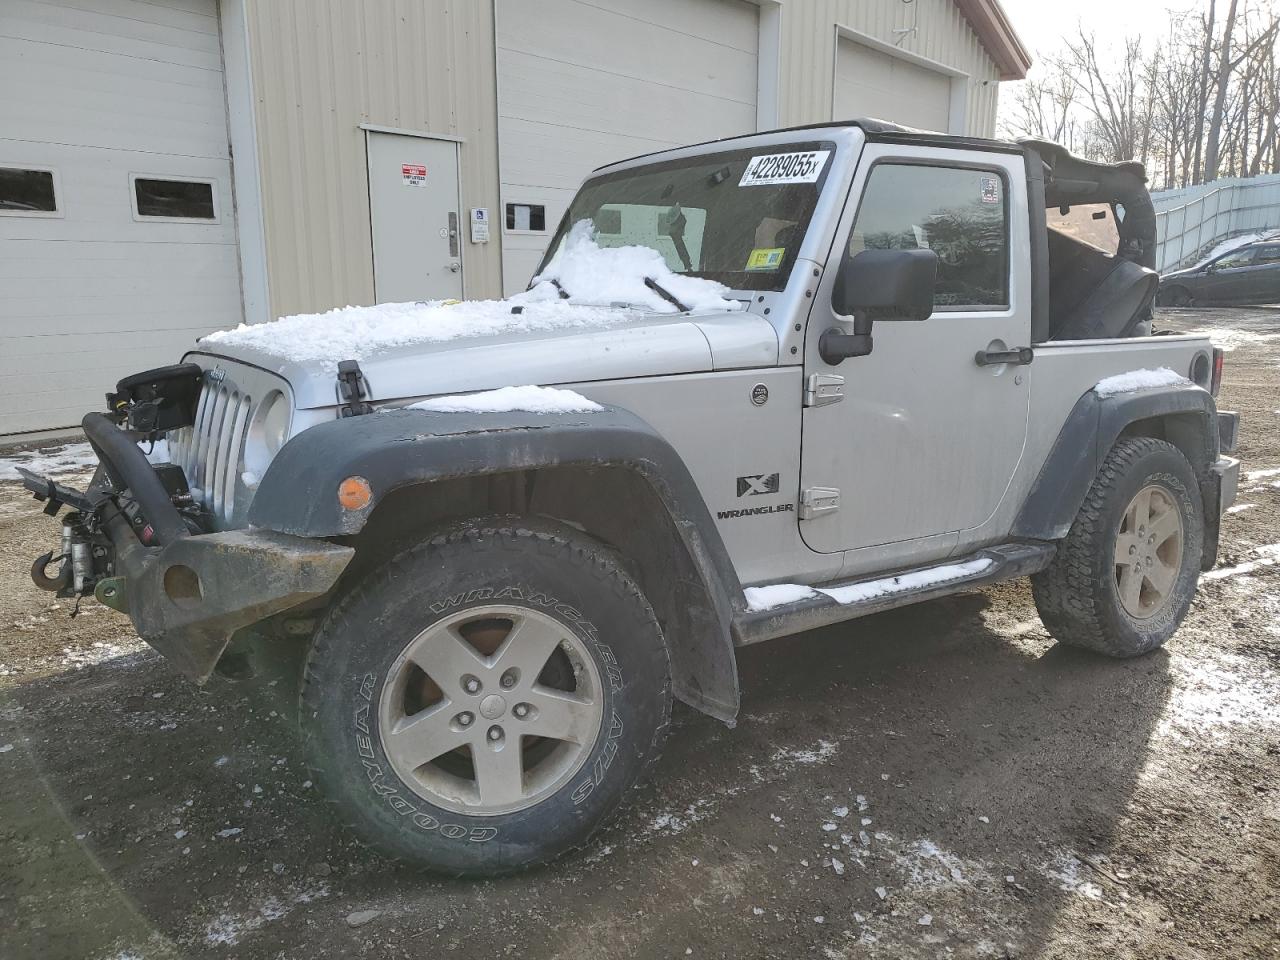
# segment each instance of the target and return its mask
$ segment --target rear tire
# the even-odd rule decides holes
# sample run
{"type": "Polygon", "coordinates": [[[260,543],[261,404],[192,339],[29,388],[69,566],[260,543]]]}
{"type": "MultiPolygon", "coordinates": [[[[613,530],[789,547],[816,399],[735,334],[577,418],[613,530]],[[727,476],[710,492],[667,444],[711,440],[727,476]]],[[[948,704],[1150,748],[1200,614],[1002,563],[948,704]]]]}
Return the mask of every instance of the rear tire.
{"type": "Polygon", "coordinates": [[[1171,307],[1180,308],[1188,308],[1194,306],[1194,299],[1187,288],[1179,286],[1171,287],[1163,296],[1162,299],[1165,304],[1171,307]]]}
{"type": "Polygon", "coordinates": [[[1134,657],[1162,647],[1184,619],[1197,586],[1203,539],[1203,508],[1194,471],[1184,455],[1173,445],[1150,437],[1119,440],[1103,463],[1066,538],[1061,542],[1051,566],[1031,577],[1034,600],[1044,625],[1058,642],[1117,657],[1134,657]]]}
{"type": "Polygon", "coordinates": [[[462,524],[406,551],[364,579],[336,604],[319,629],[307,661],[301,700],[309,760],[322,788],[354,831],[390,855],[452,874],[492,875],[543,863],[584,842],[656,760],[668,724],[671,698],[667,650],[653,613],[637,586],[604,546],[570,529],[520,518],[495,518],[462,524]]]}

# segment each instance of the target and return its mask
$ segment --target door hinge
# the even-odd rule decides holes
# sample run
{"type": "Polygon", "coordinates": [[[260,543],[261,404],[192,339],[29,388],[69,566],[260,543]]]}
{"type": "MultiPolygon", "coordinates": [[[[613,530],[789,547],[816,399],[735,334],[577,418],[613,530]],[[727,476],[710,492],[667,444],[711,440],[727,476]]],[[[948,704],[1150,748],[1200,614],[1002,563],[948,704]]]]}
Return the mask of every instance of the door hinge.
{"type": "Polygon", "coordinates": [[[363,399],[369,395],[364,377],[356,360],[339,361],[337,375],[339,398],[342,404],[340,408],[340,417],[346,418],[374,413],[375,407],[363,399]]]}
{"type": "Polygon", "coordinates": [[[826,405],[839,402],[844,399],[844,389],[845,379],[842,375],[815,373],[808,377],[804,393],[803,404],[806,408],[826,405]]]}
{"type": "Polygon", "coordinates": [[[838,488],[812,487],[803,491],[800,498],[799,519],[811,519],[817,516],[836,511],[840,508],[840,492],[838,488]]]}

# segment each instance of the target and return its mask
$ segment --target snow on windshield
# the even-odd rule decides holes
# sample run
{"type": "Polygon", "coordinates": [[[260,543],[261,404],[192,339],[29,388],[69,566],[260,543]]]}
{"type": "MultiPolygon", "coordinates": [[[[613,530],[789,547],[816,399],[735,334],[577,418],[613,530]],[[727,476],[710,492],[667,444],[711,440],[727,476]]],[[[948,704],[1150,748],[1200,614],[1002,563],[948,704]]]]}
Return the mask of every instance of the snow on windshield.
{"type": "Polygon", "coordinates": [[[692,310],[738,310],[742,304],[724,298],[729,289],[718,282],[673,274],[657,251],[636,245],[602,249],[593,239],[591,221],[581,221],[573,228],[532,289],[504,300],[428,301],[345,307],[318,314],[299,314],[260,324],[247,324],[206,335],[199,343],[206,348],[235,345],[296,362],[319,362],[332,369],[341,359],[363,360],[389,348],[472,337],[606,327],[639,319],[646,313],[676,313],[679,309],[644,284],[649,277],[692,310]]]}
{"type": "Polygon", "coordinates": [[[730,289],[722,283],[702,278],[685,276],[672,271],[659,251],[646,246],[633,245],[601,248],[593,237],[594,227],[592,220],[584,219],[575,223],[546,267],[535,279],[535,287],[525,295],[559,297],[559,292],[551,281],[555,280],[570,297],[570,302],[608,303],[621,300],[657,312],[671,312],[678,309],[644,282],[648,278],[691,310],[738,310],[739,303],[725,298],[730,289]]]}

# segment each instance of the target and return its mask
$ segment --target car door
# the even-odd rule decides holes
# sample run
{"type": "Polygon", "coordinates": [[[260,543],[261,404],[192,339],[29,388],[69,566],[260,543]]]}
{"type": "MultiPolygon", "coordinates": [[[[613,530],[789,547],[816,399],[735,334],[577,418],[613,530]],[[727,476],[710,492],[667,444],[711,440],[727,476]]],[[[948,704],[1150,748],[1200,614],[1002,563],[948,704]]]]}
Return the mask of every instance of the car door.
{"type": "Polygon", "coordinates": [[[1202,292],[1196,295],[1196,300],[1205,303],[1232,303],[1247,299],[1250,280],[1249,272],[1256,252],[1256,247],[1249,246],[1238,249],[1224,255],[1208,265],[1201,287],[1202,292]]]}
{"type": "Polygon", "coordinates": [[[1259,246],[1255,255],[1253,271],[1257,277],[1257,299],[1253,302],[1270,303],[1280,303],[1280,243],[1267,243],[1259,246]]]}
{"type": "Polygon", "coordinates": [[[1030,259],[1022,156],[873,143],[866,148],[806,330],[806,406],[803,412],[800,527],[807,546],[820,552],[873,550],[869,564],[846,554],[846,571],[883,562],[926,560],[991,535],[990,526],[1020,460],[1026,437],[1032,367],[1006,363],[978,365],[976,354],[1030,345],[1030,259]],[[926,321],[875,322],[872,353],[833,365],[823,361],[817,343],[826,329],[851,326],[831,309],[831,293],[842,255],[866,249],[908,249],[930,248],[940,257],[933,315],[926,321]]]}

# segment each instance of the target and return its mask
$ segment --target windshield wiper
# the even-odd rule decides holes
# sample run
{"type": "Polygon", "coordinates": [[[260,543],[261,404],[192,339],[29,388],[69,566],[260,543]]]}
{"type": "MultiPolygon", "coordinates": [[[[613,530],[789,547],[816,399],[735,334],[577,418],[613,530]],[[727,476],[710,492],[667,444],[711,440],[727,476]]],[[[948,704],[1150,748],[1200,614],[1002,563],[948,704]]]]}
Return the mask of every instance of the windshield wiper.
{"type": "Polygon", "coordinates": [[[655,292],[666,301],[674,306],[681,312],[690,312],[691,308],[686,305],[663,287],[652,278],[646,277],[644,282],[647,287],[655,292]]]}

